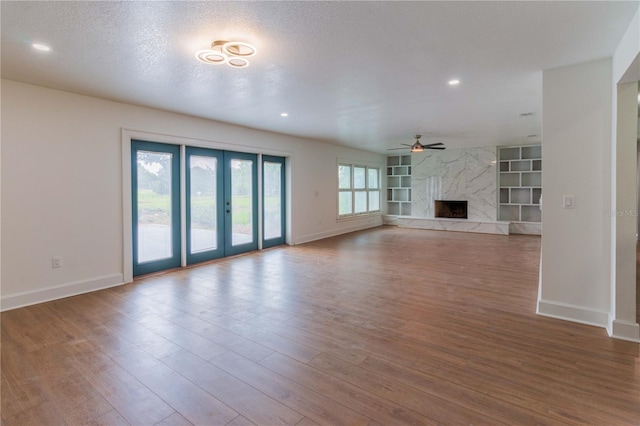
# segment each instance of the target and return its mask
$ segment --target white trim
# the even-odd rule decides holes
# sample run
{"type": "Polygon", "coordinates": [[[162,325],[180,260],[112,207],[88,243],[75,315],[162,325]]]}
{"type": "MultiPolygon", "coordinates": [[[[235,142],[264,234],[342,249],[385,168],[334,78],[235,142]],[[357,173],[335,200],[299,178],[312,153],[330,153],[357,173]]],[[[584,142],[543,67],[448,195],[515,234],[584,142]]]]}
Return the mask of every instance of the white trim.
{"type": "Polygon", "coordinates": [[[263,190],[263,159],[262,154],[257,154],[257,162],[256,166],[257,180],[257,214],[258,225],[257,234],[257,238],[258,250],[263,250],[263,219],[264,221],[263,212],[263,205],[262,201],[264,197],[263,190]]]}
{"type": "Polygon", "coordinates": [[[372,219],[365,224],[361,224],[343,228],[329,231],[306,235],[296,239],[294,244],[301,244],[332,237],[348,233],[371,228],[377,227],[382,225],[382,217],[378,216],[375,220],[372,219]]]}
{"type": "Polygon", "coordinates": [[[575,305],[541,299],[538,301],[536,313],[539,315],[559,319],[598,327],[607,328],[609,314],[606,312],[575,305]]]}
{"type": "Polygon", "coordinates": [[[621,320],[615,320],[609,315],[609,323],[607,327],[607,331],[610,337],[618,339],[625,340],[633,342],[640,343],[640,326],[639,324],[621,320]]]}
{"type": "Polygon", "coordinates": [[[132,184],[131,167],[131,140],[134,136],[127,130],[122,128],[121,132],[122,154],[122,174],[123,212],[123,282],[128,283],[133,281],[133,268],[132,213],[132,197],[131,188],[132,184]]]}
{"type": "Polygon", "coordinates": [[[293,155],[293,151],[285,150],[270,149],[262,146],[256,145],[229,143],[212,140],[207,140],[190,138],[178,136],[136,130],[132,129],[122,128],[123,136],[127,136],[131,139],[170,144],[223,150],[248,153],[253,154],[262,153],[262,154],[285,157],[293,155]]]}
{"type": "Polygon", "coordinates": [[[186,206],[187,202],[186,195],[186,177],[188,165],[186,163],[186,145],[180,145],[180,156],[179,160],[180,166],[180,176],[179,180],[180,194],[180,230],[181,240],[180,245],[181,267],[187,267],[187,221],[186,206]]]}
{"type": "Polygon", "coordinates": [[[285,157],[285,197],[285,213],[286,217],[285,226],[285,242],[289,245],[293,245],[293,214],[292,203],[295,183],[292,177],[295,163],[292,156],[285,157]]]}
{"type": "Polygon", "coordinates": [[[25,292],[4,295],[1,300],[1,306],[0,310],[4,311],[64,298],[117,286],[124,284],[123,274],[114,274],[111,275],[96,277],[86,280],[61,284],[41,289],[25,292]]]}

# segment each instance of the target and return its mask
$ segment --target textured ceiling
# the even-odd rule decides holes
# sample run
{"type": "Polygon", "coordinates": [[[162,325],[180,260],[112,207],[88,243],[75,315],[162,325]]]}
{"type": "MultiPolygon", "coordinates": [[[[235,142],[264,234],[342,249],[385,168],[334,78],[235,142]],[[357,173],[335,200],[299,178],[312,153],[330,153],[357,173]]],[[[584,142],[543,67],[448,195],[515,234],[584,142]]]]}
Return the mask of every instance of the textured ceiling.
{"type": "Polygon", "coordinates": [[[1,2],[1,71],[4,78],[256,128],[382,152],[401,143],[412,143],[414,133],[424,133],[423,143],[441,141],[452,147],[532,143],[540,141],[540,120],[542,70],[611,56],[638,6],[638,2],[181,2],[1,2]],[[253,43],[259,51],[245,70],[196,62],[195,52],[222,38],[253,43]],[[53,50],[44,54],[31,48],[33,41],[49,44],[53,50]],[[462,84],[452,88],[447,81],[458,77],[462,84]],[[522,112],[535,113],[521,118],[522,112]],[[279,117],[286,110],[288,118],[279,117]]]}

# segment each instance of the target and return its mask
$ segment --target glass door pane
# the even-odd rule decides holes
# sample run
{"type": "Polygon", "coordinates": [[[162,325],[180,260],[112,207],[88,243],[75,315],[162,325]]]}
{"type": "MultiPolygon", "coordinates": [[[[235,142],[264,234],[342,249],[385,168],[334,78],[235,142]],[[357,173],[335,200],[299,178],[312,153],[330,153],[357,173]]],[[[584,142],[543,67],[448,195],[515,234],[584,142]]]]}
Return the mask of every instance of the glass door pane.
{"type": "Polygon", "coordinates": [[[179,146],[137,141],[132,141],[132,179],[134,276],[180,266],[179,187],[179,146]]]}
{"type": "Polygon", "coordinates": [[[252,154],[225,152],[225,225],[226,230],[225,241],[225,255],[236,254],[257,249],[257,156],[252,154]]]}
{"type": "Polygon", "coordinates": [[[216,184],[215,173],[217,166],[215,158],[196,156],[191,156],[189,165],[190,169],[191,181],[189,188],[190,194],[189,202],[191,207],[190,216],[191,225],[190,230],[191,243],[190,252],[192,254],[217,248],[217,219],[215,214],[216,206],[216,184]]]}
{"type": "Polygon", "coordinates": [[[171,164],[172,154],[168,153],[158,153],[146,151],[138,151],[137,156],[138,200],[137,207],[138,219],[137,223],[138,229],[138,259],[140,263],[169,258],[173,255],[172,250],[172,242],[171,223],[172,219],[171,198],[171,168],[167,166],[171,164]]]}
{"type": "Polygon", "coordinates": [[[263,204],[263,248],[284,244],[285,240],[285,177],[284,158],[280,157],[263,156],[262,165],[263,163],[263,204]]]}
{"type": "Polygon", "coordinates": [[[210,260],[224,255],[223,239],[224,231],[223,222],[222,157],[222,152],[209,149],[186,147],[186,158],[187,172],[186,176],[187,200],[187,264],[210,260]]]}

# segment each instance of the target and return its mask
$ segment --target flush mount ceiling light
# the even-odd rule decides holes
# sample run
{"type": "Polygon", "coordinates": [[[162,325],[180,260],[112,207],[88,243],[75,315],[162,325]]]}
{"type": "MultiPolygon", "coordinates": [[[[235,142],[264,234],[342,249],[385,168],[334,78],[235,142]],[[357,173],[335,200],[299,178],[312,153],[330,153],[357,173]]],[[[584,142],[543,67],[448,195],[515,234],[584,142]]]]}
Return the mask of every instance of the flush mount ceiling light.
{"type": "Polygon", "coordinates": [[[246,58],[256,55],[256,48],[247,43],[235,41],[218,41],[212,42],[211,49],[201,50],[196,53],[196,58],[203,63],[212,64],[226,64],[234,68],[243,68],[248,66],[249,62],[246,58]]]}
{"type": "Polygon", "coordinates": [[[455,86],[460,84],[460,80],[456,79],[451,79],[453,80],[449,80],[448,84],[452,86],[455,86]]]}
{"type": "Polygon", "coordinates": [[[52,49],[48,46],[40,43],[33,43],[32,46],[35,49],[41,51],[49,51],[52,49]]]}

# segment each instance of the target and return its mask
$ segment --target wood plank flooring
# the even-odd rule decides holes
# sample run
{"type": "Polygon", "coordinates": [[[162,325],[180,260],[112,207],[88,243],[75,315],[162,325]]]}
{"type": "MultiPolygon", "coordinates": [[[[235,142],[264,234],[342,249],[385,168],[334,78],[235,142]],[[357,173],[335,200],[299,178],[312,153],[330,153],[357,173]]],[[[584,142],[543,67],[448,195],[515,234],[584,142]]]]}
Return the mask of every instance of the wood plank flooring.
{"type": "Polygon", "coordinates": [[[603,329],[536,316],[540,238],[531,236],[505,236],[425,231],[382,227],[298,246],[282,247],[136,280],[133,284],[2,313],[1,425],[275,425],[510,424],[584,424],[613,425],[640,424],[640,360],[638,344],[610,339],[603,329]]]}

